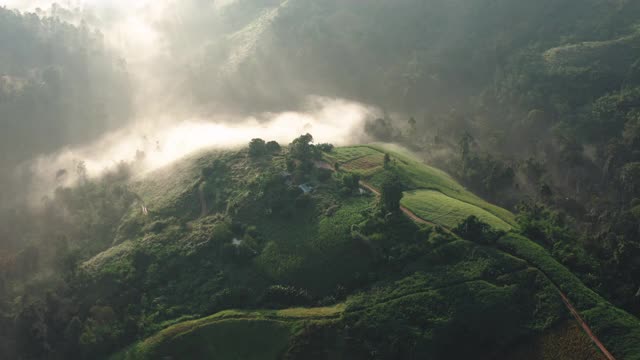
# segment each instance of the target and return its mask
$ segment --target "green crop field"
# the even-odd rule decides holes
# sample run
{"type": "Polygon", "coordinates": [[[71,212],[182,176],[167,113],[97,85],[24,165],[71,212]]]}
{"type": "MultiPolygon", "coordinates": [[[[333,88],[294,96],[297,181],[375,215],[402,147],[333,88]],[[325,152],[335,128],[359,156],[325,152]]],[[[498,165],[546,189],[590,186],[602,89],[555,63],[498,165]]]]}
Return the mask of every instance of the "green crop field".
{"type": "Polygon", "coordinates": [[[429,190],[418,190],[414,191],[405,192],[401,202],[402,205],[412,210],[415,214],[424,219],[444,226],[450,228],[454,227],[469,216],[474,215],[483,221],[497,229],[504,230],[510,230],[511,226],[507,223],[496,216],[481,208],[461,201],[443,194],[437,191],[429,190]]]}
{"type": "Polygon", "coordinates": [[[341,168],[347,171],[356,173],[366,178],[372,176],[383,169],[384,156],[381,152],[376,154],[368,155],[354,159],[345,163],[341,168]]]}
{"type": "MultiPolygon", "coordinates": [[[[506,210],[485,201],[467,190],[448,174],[425,164],[407,149],[393,144],[373,144],[371,145],[360,145],[335,149],[329,154],[325,155],[326,161],[338,161],[343,164],[342,169],[362,176],[375,186],[379,186],[384,173],[382,165],[385,153],[390,155],[392,163],[392,169],[411,190],[425,189],[436,190],[447,196],[472,205],[484,210],[511,226],[515,225],[515,218],[513,214],[506,210]]],[[[412,211],[416,210],[405,204],[412,211]]]]}
{"type": "Polygon", "coordinates": [[[364,146],[353,146],[351,147],[346,147],[334,148],[332,152],[326,155],[328,159],[333,162],[337,162],[344,163],[363,157],[370,155],[378,155],[380,152],[372,148],[364,146]]]}

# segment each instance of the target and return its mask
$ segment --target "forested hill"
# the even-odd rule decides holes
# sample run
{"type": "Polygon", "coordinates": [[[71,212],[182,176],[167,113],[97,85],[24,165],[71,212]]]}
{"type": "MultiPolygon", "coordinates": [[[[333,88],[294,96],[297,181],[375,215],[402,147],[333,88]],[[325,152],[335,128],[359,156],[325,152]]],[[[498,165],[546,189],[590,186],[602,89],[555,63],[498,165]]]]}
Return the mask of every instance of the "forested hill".
{"type": "Polygon", "coordinates": [[[640,292],[640,2],[635,0],[234,0],[223,6],[203,6],[201,0],[183,0],[169,4],[169,17],[150,25],[162,41],[161,70],[155,73],[168,104],[187,104],[189,114],[267,114],[301,109],[310,95],[358,101],[382,111],[359,129],[374,145],[333,148],[304,134],[286,146],[253,138],[248,149],[200,152],[147,175],[137,174],[143,152],[94,179],[79,165],[77,186],[56,188],[37,210],[4,205],[19,191],[7,184],[15,166],[40,154],[54,152],[64,146],[90,142],[109,130],[128,125],[132,111],[133,88],[125,57],[109,50],[101,34],[83,23],[74,26],[55,17],[0,10],[0,209],[8,213],[0,215],[0,356],[23,359],[204,357],[222,353],[228,358],[345,358],[528,358],[545,359],[598,358],[599,352],[578,326],[561,294],[567,297],[607,348],[619,359],[638,359],[640,292]],[[402,144],[407,148],[382,146],[378,143],[402,144]],[[245,338],[260,346],[247,348],[245,338]]]}
{"type": "MultiPolygon", "coordinates": [[[[536,2],[497,0],[466,1],[462,0],[399,0],[392,3],[378,0],[364,2],[355,0],[314,2],[309,0],[267,1],[241,0],[227,10],[228,20],[218,33],[209,35],[214,45],[206,48],[201,75],[226,79],[231,98],[239,99],[256,97],[264,101],[281,102],[297,94],[317,93],[352,98],[376,104],[395,111],[449,111],[451,106],[469,105],[470,100],[489,90],[495,93],[510,90],[510,97],[551,96],[540,92],[540,87],[548,83],[544,78],[531,79],[537,58],[551,48],[589,41],[607,41],[631,34],[640,12],[640,5],[632,1],[587,0],[545,0],[536,2]],[[255,79],[268,82],[279,91],[273,91],[261,86],[245,89],[237,84],[255,79]],[[528,80],[533,81],[532,86],[510,88],[515,80],[522,85],[528,80]],[[278,92],[283,98],[273,98],[278,92]],[[226,71],[218,72],[220,66],[226,71]]],[[[605,71],[621,72],[632,64],[618,64],[613,68],[604,63],[598,68],[573,68],[574,75],[589,81],[589,75],[605,71]]],[[[214,81],[201,86],[204,95],[218,85],[214,81]]]]}
{"type": "Polygon", "coordinates": [[[0,6],[0,127],[0,167],[3,178],[10,173],[14,166],[39,154],[53,152],[65,146],[83,143],[93,140],[107,130],[115,129],[129,120],[130,104],[129,80],[125,61],[105,48],[101,34],[84,26],[74,26],[50,17],[41,17],[35,14],[21,14],[0,6]]]}
{"type": "MultiPolygon", "coordinates": [[[[224,99],[225,103],[241,106],[251,99],[250,106],[260,109],[287,106],[308,93],[351,98],[381,106],[388,115],[369,123],[366,132],[378,140],[401,142],[419,153],[427,161],[449,172],[475,192],[513,210],[519,208],[537,221],[550,224],[545,239],[558,258],[618,303],[637,312],[640,269],[640,233],[635,225],[640,219],[640,39],[640,3],[636,1],[578,0],[510,1],[506,0],[350,1],[317,1],[305,0],[273,1],[241,0],[225,11],[229,19],[218,35],[212,35],[211,46],[205,47],[196,76],[196,101],[206,106],[214,99],[224,99]]],[[[184,81],[189,89],[194,81],[184,81]]]]}
{"type": "Polygon", "coordinates": [[[546,231],[544,224],[533,225],[471,193],[444,172],[421,163],[412,153],[400,147],[378,144],[335,148],[329,144],[312,144],[313,136],[304,134],[285,147],[276,142],[253,138],[247,150],[203,151],[144,176],[130,178],[126,166],[100,179],[90,179],[73,188],[60,188],[42,213],[23,220],[22,230],[30,245],[1,263],[0,322],[9,334],[0,334],[0,350],[15,358],[32,359],[322,359],[399,359],[600,359],[604,355],[593,343],[598,341],[619,359],[639,359],[640,321],[594,292],[550,255],[538,233],[546,231]],[[591,335],[579,325],[590,326],[591,335]]]}

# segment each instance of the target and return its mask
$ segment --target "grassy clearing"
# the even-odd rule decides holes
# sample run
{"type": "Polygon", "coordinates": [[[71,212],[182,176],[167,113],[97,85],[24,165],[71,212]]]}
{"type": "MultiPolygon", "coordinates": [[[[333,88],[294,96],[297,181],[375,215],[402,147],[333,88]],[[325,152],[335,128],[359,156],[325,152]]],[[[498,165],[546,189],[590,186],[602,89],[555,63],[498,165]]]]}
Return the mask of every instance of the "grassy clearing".
{"type": "Polygon", "coordinates": [[[436,191],[430,190],[406,191],[400,204],[410,209],[417,215],[426,220],[451,228],[456,226],[470,215],[474,215],[494,228],[507,231],[513,227],[499,218],[491,213],[474,205],[460,201],[436,191]]]}

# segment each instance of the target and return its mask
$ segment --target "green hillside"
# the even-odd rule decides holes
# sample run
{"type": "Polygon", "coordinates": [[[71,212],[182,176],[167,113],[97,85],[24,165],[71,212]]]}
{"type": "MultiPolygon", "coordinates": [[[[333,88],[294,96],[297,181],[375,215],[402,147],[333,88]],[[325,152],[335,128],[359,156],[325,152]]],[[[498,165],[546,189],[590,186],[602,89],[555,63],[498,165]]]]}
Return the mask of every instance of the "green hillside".
{"type": "Polygon", "coordinates": [[[337,174],[317,167],[291,169],[294,183],[289,187],[283,177],[290,151],[252,158],[245,151],[201,153],[167,169],[137,180],[132,186],[150,209],[146,218],[138,207],[132,208],[119,237],[128,239],[85,263],[82,268],[88,289],[102,289],[106,283],[117,281],[113,293],[103,292],[95,296],[118,312],[120,298],[133,296],[130,289],[145,287],[146,295],[137,305],[145,318],[145,338],[113,355],[112,359],[191,358],[254,359],[366,359],[373,351],[381,358],[405,358],[414,353],[426,358],[465,358],[501,354],[497,358],[516,358],[523,348],[541,359],[556,359],[553,354],[565,354],[560,359],[597,358],[598,351],[585,334],[570,325],[574,320],[560,298],[559,289],[565,293],[608,349],[619,358],[634,359],[639,352],[635,340],[640,332],[640,321],[617,309],[588,288],[536,243],[510,232],[493,245],[460,238],[445,231],[414,222],[401,214],[389,217],[379,212],[376,195],[344,191],[343,178],[352,171],[377,187],[384,172],[397,173],[408,189],[402,204],[423,218],[449,229],[472,214],[498,229],[515,231],[513,215],[478,198],[438,170],[419,163],[407,150],[380,145],[336,148],[322,156],[340,166],[337,174]],[[210,214],[199,214],[199,183],[217,184],[205,191],[210,214]],[[296,182],[311,184],[315,190],[307,195],[296,189],[296,182]],[[392,154],[386,170],[382,151],[392,154]]]}
{"type": "MultiPolygon", "coordinates": [[[[373,185],[379,186],[384,172],[383,163],[385,154],[390,154],[394,172],[398,173],[406,188],[413,190],[434,190],[448,197],[470,205],[452,205],[453,207],[466,206],[467,211],[475,207],[480,208],[472,212],[477,213],[487,212],[493,217],[483,216],[485,218],[492,218],[503,222],[502,227],[515,224],[515,218],[509,211],[488,203],[467,190],[446,173],[440,170],[424,164],[414,154],[399,146],[391,144],[375,144],[352,147],[339,148],[324,157],[330,162],[334,163],[338,162],[344,170],[359,174],[373,185]]],[[[467,216],[461,215],[452,222],[443,225],[451,227],[456,226],[457,221],[467,216]]],[[[446,214],[446,208],[441,208],[442,212],[430,216],[438,217],[446,214]]],[[[408,195],[418,194],[420,192],[413,192],[408,195]]],[[[411,206],[405,203],[409,208],[413,210],[411,206]]],[[[410,205],[417,205],[416,201],[410,205]]]]}
{"type": "Polygon", "coordinates": [[[165,359],[406,360],[421,359],[640,359],[640,0],[229,0],[137,1],[133,2],[13,0],[0,10],[0,359],[37,360],[165,359]],[[284,139],[303,129],[323,136],[319,140],[306,133],[286,144],[251,137],[255,132],[284,139]],[[154,168],[160,158],[174,159],[168,167],[154,168]],[[196,148],[200,151],[175,161],[176,154],[196,148]],[[333,147],[348,140],[367,144],[333,147]]]}

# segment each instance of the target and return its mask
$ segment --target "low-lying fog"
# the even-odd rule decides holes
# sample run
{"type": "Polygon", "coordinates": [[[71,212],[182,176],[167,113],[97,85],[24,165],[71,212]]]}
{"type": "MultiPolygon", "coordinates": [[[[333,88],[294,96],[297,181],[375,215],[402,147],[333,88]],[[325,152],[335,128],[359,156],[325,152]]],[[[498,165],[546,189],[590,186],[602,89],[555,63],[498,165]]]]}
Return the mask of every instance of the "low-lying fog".
{"type": "Polygon", "coordinates": [[[337,145],[342,145],[365,140],[362,130],[365,120],[376,115],[377,110],[365,105],[344,100],[314,97],[307,100],[306,111],[258,114],[254,116],[240,117],[236,115],[222,115],[212,119],[191,118],[179,121],[172,117],[148,119],[141,119],[131,126],[106,135],[94,143],[74,148],[67,148],[55,153],[42,155],[24,166],[24,170],[36,175],[33,179],[30,202],[36,204],[44,196],[60,185],[71,185],[75,180],[73,176],[57,177],[61,169],[72,175],[79,161],[84,162],[88,176],[97,176],[106,170],[113,168],[122,161],[129,163],[137,159],[136,164],[137,171],[146,172],[168,164],[189,154],[207,148],[232,148],[246,145],[253,138],[261,138],[286,144],[301,134],[311,133],[316,143],[328,142],[337,145]]]}
{"type": "MultiPolygon", "coordinates": [[[[135,171],[146,172],[168,164],[186,155],[205,148],[245,146],[253,137],[279,141],[283,145],[302,134],[311,132],[316,142],[328,142],[339,145],[362,140],[363,123],[380,112],[369,106],[346,100],[309,95],[303,105],[291,99],[291,104],[268,114],[248,103],[239,109],[225,110],[224,99],[206,98],[213,105],[197,107],[178,85],[189,70],[194,55],[197,59],[224,23],[224,10],[236,0],[219,0],[206,4],[197,1],[149,0],[116,1],[96,0],[62,0],[56,6],[52,0],[0,0],[0,6],[54,17],[98,31],[104,36],[106,46],[120,54],[126,64],[131,83],[133,109],[131,119],[122,119],[126,126],[100,136],[98,140],[80,139],[81,146],[71,145],[48,154],[34,154],[33,159],[22,164],[16,172],[15,191],[8,197],[25,198],[33,205],[40,203],[43,196],[50,194],[57,186],[73,184],[76,180],[74,174],[79,162],[83,162],[88,176],[97,176],[120,163],[136,161],[135,171]],[[206,12],[211,20],[202,24],[189,24],[199,12],[206,12]],[[180,36],[194,40],[176,50],[180,36]]],[[[245,44],[233,44],[244,49],[245,44]]],[[[270,92],[269,84],[262,84],[270,92]]]]}

